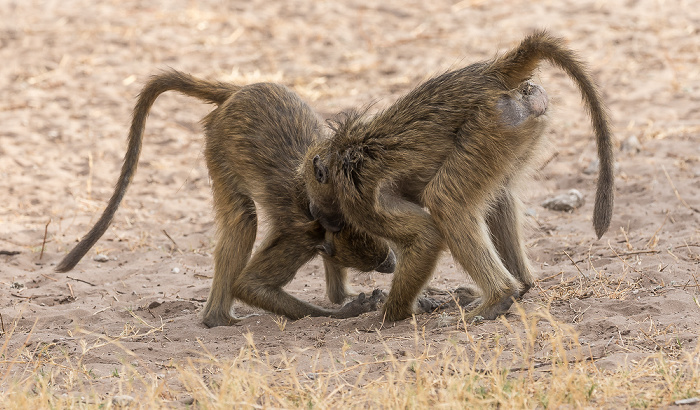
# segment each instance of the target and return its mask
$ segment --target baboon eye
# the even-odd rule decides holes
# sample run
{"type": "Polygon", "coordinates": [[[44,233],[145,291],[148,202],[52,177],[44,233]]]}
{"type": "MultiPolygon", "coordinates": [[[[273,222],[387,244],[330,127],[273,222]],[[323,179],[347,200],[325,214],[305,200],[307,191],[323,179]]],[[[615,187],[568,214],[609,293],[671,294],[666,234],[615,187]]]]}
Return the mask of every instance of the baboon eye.
{"type": "Polygon", "coordinates": [[[315,176],[318,182],[323,184],[327,182],[328,176],[328,170],[326,166],[321,162],[319,155],[316,155],[313,159],[313,164],[315,176]]]}

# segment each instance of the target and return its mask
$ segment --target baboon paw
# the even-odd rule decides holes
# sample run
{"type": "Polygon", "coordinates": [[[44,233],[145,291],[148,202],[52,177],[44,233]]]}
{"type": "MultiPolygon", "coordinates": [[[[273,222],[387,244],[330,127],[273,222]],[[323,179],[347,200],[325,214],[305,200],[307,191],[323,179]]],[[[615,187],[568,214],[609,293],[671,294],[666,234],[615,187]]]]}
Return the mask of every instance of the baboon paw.
{"type": "Polygon", "coordinates": [[[384,302],[386,298],[384,292],[379,289],[375,289],[369,297],[364,293],[360,293],[356,298],[345,305],[333,316],[340,318],[346,318],[355,317],[367,312],[376,311],[378,308],[379,304],[384,302]]]}
{"type": "Polygon", "coordinates": [[[415,307],[410,303],[400,303],[395,300],[390,300],[385,303],[383,307],[384,319],[388,322],[394,322],[406,319],[411,317],[415,312],[415,307]]]}
{"type": "Polygon", "coordinates": [[[489,303],[485,302],[480,297],[465,308],[469,311],[468,316],[471,318],[480,318],[480,320],[494,320],[498,317],[506,314],[513,303],[514,298],[517,296],[517,292],[510,295],[502,297],[499,301],[489,303]]]}
{"type": "Polygon", "coordinates": [[[220,315],[216,316],[211,316],[203,318],[203,323],[207,328],[211,328],[221,326],[231,326],[237,324],[242,319],[238,318],[235,318],[231,316],[227,315],[220,315]]]}

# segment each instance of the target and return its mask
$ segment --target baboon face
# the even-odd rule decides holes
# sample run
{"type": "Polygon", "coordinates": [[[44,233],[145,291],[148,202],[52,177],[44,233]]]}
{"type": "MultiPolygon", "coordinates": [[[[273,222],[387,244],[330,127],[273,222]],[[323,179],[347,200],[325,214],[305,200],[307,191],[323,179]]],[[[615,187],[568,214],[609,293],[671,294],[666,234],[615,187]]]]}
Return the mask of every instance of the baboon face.
{"type": "Polygon", "coordinates": [[[324,243],[318,248],[324,258],[328,258],[338,265],[353,268],[363,272],[376,271],[384,273],[393,273],[396,265],[396,257],[386,241],[358,230],[346,224],[335,200],[334,184],[330,183],[332,176],[329,171],[329,167],[321,155],[323,148],[322,144],[309,149],[302,167],[302,171],[310,201],[309,210],[313,218],[319,222],[326,232],[324,243]]]}
{"type": "Polygon", "coordinates": [[[334,191],[335,187],[331,180],[332,176],[328,166],[328,162],[323,155],[324,149],[324,145],[320,144],[309,148],[302,166],[302,172],[310,202],[309,210],[313,218],[319,221],[325,230],[334,233],[340,232],[343,227],[344,223],[343,217],[335,200],[336,196],[334,191]]]}
{"type": "Polygon", "coordinates": [[[323,257],[328,259],[340,266],[350,267],[363,272],[376,271],[383,273],[393,273],[396,266],[396,257],[392,249],[388,246],[387,242],[376,237],[346,226],[338,232],[332,233],[327,231],[323,244],[319,246],[319,251],[323,257]]]}

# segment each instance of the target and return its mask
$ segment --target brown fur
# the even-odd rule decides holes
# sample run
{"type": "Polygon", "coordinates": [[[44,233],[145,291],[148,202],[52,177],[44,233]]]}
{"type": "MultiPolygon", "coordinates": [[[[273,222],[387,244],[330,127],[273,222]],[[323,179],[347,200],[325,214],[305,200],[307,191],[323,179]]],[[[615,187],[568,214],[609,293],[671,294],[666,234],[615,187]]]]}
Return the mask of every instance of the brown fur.
{"type": "Polygon", "coordinates": [[[579,88],[591,118],[597,141],[600,169],[593,221],[598,238],[608,229],[612,214],[614,188],[612,143],[606,111],[596,88],[583,63],[561,41],[540,30],[525,38],[519,46],[500,57],[446,73],[425,82],[379,114],[369,119],[358,113],[350,113],[335,126],[335,135],[310,149],[304,162],[306,183],[315,213],[324,226],[333,220],[344,219],[371,234],[386,238],[398,246],[399,263],[384,310],[387,320],[403,319],[414,313],[418,294],[431,277],[440,252],[446,247],[476,282],[480,291],[467,293],[475,306],[469,316],[492,319],[507,311],[515,298],[522,296],[534,283],[522,239],[520,202],[514,189],[538,152],[546,122],[547,96],[543,88],[528,81],[540,61],[547,60],[567,72],[579,88]]]}
{"type": "Polygon", "coordinates": [[[141,148],[146,118],[152,105],[161,93],[172,90],[219,105],[203,120],[206,142],[205,155],[212,182],[218,239],[215,250],[215,271],[211,292],[204,311],[204,323],[208,326],[228,325],[238,321],[230,313],[233,299],[237,298],[251,305],[296,319],[306,316],[351,317],[373,309],[383,296],[378,291],[368,298],[362,295],[338,310],[328,310],[304,302],[286,293],[282,287],[292,279],[300,267],[319,253],[323,256],[329,299],[335,303],[341,303],[351,294],[346,284],[347,266],[366,271],[375,269],[385,272],[393,272],[395,259],[386,242],[342,224],[327,232],[311,215],[310,205],[299,170],[301,161],[307,149],[320,135],[322,128],[315,114],[297,95],[281,85],[261,83],[242,87],[225,83],[204,81],[173,70],[153,77],[142,90],[134,110],[127,151],[118,183],[105,211],[92,229],[61,262],[55,270],[62,272],[72,269],[103,234],[109,225],[135,173],[141,148]],[[260,248],[252,255],[257,226],[256,202],[270,219],[270,229],[260,248]]]}

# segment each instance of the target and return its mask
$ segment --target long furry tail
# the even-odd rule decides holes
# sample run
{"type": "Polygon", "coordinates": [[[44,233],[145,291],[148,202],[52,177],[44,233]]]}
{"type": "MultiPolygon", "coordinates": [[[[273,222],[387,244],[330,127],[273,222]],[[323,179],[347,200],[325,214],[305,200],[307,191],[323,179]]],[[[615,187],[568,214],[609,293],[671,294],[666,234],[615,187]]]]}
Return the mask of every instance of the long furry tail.
{"type": "Polygon", "coordinates": [[[153,76],[143,89],[139,96],[133,112],[133,118],[128,137],[128,145],[120,175],[112,196],[106,208],[97,222],[93,227],[58,265],[55,269],[58,272],[66,272],[70,270],[76,265],[107,230],[131,182],[136,171],[142,145],[143,134],[147,117],[151,107],[160,94],[167,91],[174,90],[205,101],[220,105],[241,88],[234,85],[224,83],[204,81],[184,73],[173,70],[153,76]]]}
{"type": "Polygon", "coordinates": [[[495,59],[487,68],[488,73],[504,84],[509,90],[516,88],[519,84],[528,79],[541,60],[546,60],[565,71],[574,81],[579,89],[591,120],[593,129],[595,133],[600,165],[593,219],[595,231],[599,239],[608,230],[612,217],[614,198],[614,160],[612,135],[609,125],[609,117],[597,87],[588,73],[586,66],[573,51],[566,47],[564,40],[550,35],[544,29],[528,35],[519,45],[502,56],[495,59]]]}

